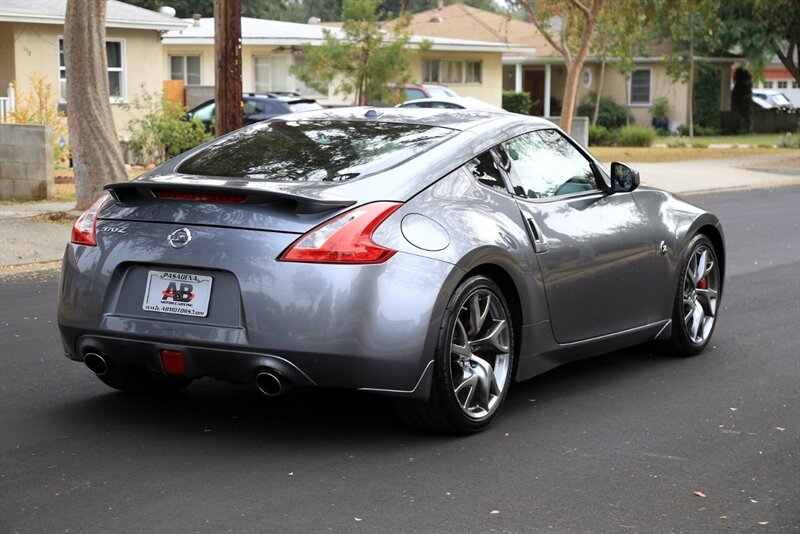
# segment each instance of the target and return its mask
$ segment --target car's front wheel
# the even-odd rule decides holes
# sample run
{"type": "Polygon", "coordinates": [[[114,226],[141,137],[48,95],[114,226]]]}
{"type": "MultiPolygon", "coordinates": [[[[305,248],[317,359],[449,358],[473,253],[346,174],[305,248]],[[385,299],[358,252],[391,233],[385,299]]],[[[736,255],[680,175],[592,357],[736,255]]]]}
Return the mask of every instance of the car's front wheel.
{"type": "Polygon", "coordinates": [[[400,401],[396,404],[400,417],[412,426],[455,434],[467,434],[481,431],[494,419],[505,399],[510,385],[514,358],[514,340],[512,318],[502,291],[491,279],[480,275],[470,277],[460,284],[450,299],[441,326],[435,355],[432,390],[428,402],[400,401]]]}
{"type": "Polygon", "coordinates": [[[698,234],[690,241],[683,259],[674,303],[672,332],[667,348],[670,353],[682,356],[690,356],[698,354],[703,351],[710,340],[716,325],[720,301],[722,283],[721,266],[713,244],[704,234],[698,234]]]}

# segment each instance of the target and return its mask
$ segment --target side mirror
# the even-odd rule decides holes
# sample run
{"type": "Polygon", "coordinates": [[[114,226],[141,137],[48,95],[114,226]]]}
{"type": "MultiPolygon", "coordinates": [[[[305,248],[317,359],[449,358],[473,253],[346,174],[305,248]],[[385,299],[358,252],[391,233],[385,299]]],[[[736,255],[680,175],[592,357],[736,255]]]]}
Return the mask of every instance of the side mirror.
{"type": "Polygon", "coordinates": [[[611,163],[611,188],[614,193],[627,192],[631,192],[637,188],[640,184],[640,176],[638,171],[622,163],[616,162],[611,163]]]}

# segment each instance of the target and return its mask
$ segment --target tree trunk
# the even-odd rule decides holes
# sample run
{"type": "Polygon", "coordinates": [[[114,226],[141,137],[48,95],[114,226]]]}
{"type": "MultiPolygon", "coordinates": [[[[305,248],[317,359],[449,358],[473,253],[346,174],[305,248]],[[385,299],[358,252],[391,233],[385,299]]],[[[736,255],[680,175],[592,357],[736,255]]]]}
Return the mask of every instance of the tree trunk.
{"type": "Polygon", "coordinates": [[[106,1],[68,0],[64,28],[64,45],[65,63],[68,80],[66,91],[68,106],[68,127],[76,185],[76,209],[83,210],[92,205],[102,194],[104,184],[127,180],[121,148],[118,141],[110,104],[105,32],[106,1]]]}
{"type": "Polygon", "coordinates": [[[604,0],[593,0],[589,14],[583,13],[583,24],[580,39],[581,44],[578,51],[573,61],[566,64],[567,74],[560,124],[561,128],[567,132],[571,132],[572,121],[577,94],[577,89],[580,79],[580,75],[591,44],[593,29],[597,15],[601,8],[604,0]]]}
{"type": "Polygon", "coordinates": [[[241,31],[241,0],[214,0],[215,29],[216,87],[215,93],[216,107],[216,119],[215,134],[220,136],[242,127],[242,118],[241,31]]]}
{"type": "Polygon", "coordinates": [[[595,105],[593,114],[592,123],[593,126],[597,124],[599,114],[600,102],[601,95],[604,84],[604,80],[607,60],[607,47],[605,47],[603,51],[600,75],[597,88],[595,105]]]}

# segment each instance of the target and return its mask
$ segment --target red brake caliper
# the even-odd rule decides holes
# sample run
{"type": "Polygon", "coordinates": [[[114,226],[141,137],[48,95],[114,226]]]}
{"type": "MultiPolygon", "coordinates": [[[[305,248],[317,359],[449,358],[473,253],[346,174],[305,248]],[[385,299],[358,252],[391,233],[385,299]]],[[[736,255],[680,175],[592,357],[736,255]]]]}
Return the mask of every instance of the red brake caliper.
{"type": "Polygon", "coordinates": [[[698,282],[697,287],[699,289],[708,289],[708,284],[707,277],[708,276],[704,277],[698,282]]]}

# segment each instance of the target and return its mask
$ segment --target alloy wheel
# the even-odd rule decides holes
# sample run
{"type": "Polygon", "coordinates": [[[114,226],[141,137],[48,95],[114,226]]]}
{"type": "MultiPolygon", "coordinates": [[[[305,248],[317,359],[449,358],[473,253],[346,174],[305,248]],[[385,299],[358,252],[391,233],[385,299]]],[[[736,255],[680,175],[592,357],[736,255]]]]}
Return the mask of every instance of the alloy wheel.
{"type": "Polygon", "coordinates": [[[498,296],[488,289],[480,288],[472,292],[464,302],[453,325],[450,347],[450,368],[453,392],[457,403],[466,416],[472,419],[482,419],[490,415],[501,403],[510,370],[511,356],[510,352],[511,340],[510,326],[505,308],[498,296]]]}
{"type": "Polygon", "coordinates": [[[713,251],[705,245],[701,244],[691,254],[684,277],[683,286],[683,312],[684,324],[689,340],[696,345],[700,345],[706,342],[712,331],[717,312],[720,285],[719,272],[713,251]]]}

